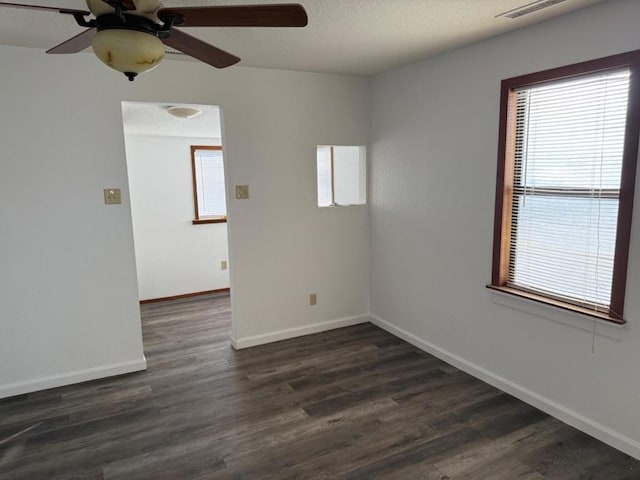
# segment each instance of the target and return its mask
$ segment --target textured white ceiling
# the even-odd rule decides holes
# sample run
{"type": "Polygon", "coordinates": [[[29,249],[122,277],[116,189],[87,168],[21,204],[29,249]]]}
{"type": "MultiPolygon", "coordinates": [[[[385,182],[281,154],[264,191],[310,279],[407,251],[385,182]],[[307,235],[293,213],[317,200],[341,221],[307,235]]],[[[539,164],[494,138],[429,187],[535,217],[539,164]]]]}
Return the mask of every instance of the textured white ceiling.
{"type": "MultiPolygon", "coordinates": [[[[189,33],[242,57],[240,65],[256,67],[366,75],[382,72],[475,41],[519,28],[605,0],[569,0],[517,19],[495,18],[498,14],[533,2],[535,0],[297,0],[306,8],[310,24],[305,28],[194,28],[184,29],[189,33]]],[[[2,8],[0,12],[0,44],[45,48],[51,47],[82,31],[71,17],[59,14],[18,9],[2,8]]],[[[266,3],[283,3],[287,0],[164,0],[164,6],[187,6],[266,3]]],[[[86,8],[83,0],[10,0],[16,2],[75,8],[86,8]]]]}
{"type": "Polygon", "coordinates": [[[166,108],[177,104],[133,102],[122,102],[124,133],[130,135],[145,135],[171,137],[221,138],[220,115],[219,107],[204,105],[188,105],[180,104],[177,106],[188,106],[202,110],[203,114],[191,119],[178,118],[168,113],[166,108]]]}

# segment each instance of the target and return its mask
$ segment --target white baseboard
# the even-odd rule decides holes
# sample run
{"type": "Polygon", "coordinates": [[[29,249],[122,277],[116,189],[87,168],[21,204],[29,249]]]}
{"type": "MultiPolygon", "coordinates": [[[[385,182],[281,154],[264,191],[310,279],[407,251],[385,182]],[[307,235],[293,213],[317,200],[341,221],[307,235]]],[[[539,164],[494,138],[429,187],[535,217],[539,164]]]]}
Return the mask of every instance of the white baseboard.
{"type": "Polygon", "coordinates": [[[8,384],[0,385],[0,398],[4,398],[46,389],[68,385],[122,374],[145,370],[147,366],[146,359],[143,355],[141,359],[113,364],[44,377],[8,384]]]}
{"type": "Polygon", "coordinates": [[[495,387],[582,431],[623,452],[640,460],[640,443],[624,435],[594,421],[568,408],[473,363],[463,358],[422,339],[415,335],[375,315],[371,315],[371,323],[408,342],[426,352],[495,387]]]}
{"type": "Polygon", "coordinates": [[[232,347],[237,350],[288,339],[354,325],[369,322],[370,318],[369,315],[360,315],[327,321],[304,326],[281,330],[265,334],[251,336],[243,338],[231,339],[232,347]]]}

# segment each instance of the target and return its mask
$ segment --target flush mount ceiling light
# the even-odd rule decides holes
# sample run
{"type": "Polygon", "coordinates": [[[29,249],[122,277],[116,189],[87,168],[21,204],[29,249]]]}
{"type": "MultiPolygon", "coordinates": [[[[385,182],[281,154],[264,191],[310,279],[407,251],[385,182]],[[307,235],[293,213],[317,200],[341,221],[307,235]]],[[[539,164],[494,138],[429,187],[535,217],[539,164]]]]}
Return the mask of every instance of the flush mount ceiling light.
{"type": "Polygon", "coordinates": [[[46,53],[59,54],[79,53],[91,45],[97,57],[108,66],[123,73],[132,81],[137,74],[155,68],[164,57],[164,44],[217,68],[224,68],[239,62],[240,58],[206,43],[175,28],[176,24],[185,27],[303,27],[307,25],[307,16],[303,6],[295,4],[236,5],[193,7],[163,8],[159,0],[85,0],[90,11],[0,1],[0,7],[5,7],[51,11],[73,16],[77,24],[87,29],[53,48],[46,53]],[[87,19],[90,14],[96,18],[87,19]]]}
{"type": "Polygon", "coordinates": [[[176,117],[190,119],[198,116],[202,114],[202,110],[196,108],[190,107],[171,106],[167,108],[167,112],[176,117]]]}

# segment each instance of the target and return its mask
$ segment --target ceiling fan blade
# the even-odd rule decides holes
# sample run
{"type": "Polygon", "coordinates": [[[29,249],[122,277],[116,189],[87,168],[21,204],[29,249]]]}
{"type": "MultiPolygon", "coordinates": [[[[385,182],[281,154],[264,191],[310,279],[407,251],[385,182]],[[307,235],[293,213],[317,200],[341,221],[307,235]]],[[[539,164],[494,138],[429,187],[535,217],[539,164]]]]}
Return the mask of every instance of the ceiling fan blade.
{"type": "Polygon", "coordinates": [[[58,13],[73,14],[88,15],[91,13],[89,11],[81,10],[59,7],[52,7],[36,5],[18,4],[16,3],[0,2],[0,7],[10,7],[15,8],[30,9],[60,12],[58,13]]]}
{"type": "Polygon", "coordinates": [[[240,58],[189,35],[177,29],[173,28],[167,38],[162,39],[163,43],[171,47],[217,68],[224,68],[232,65],[240,61],[240,58]]]}
{"type": "Polygon", "coordinates": [[[177,17],[183,19],[183,22],[176,22],[176,24],[184,27],[301,27],[307,26],[308,20],[306,12],[300,4],[269,4],[265,5],[212,6],[204,7],[165,8],[158,10],[158,15],[161,19],[165,17],[177,17]]]}
{"type": "Polygon", "coordinates": [[[90,28],[50,49],[45,52],[49,54],[65,54],[78,53],[91,45],[91,42],[96,33],[96,28],[90,28]]]}

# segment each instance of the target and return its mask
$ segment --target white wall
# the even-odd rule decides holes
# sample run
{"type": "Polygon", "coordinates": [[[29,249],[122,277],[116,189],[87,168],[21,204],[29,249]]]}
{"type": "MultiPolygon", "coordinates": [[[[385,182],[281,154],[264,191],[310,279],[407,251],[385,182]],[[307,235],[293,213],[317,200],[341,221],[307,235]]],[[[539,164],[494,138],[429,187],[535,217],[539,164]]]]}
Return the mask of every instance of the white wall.
{"type": "Polygon", "coordinates": [[[221,145],[220,139],[133,135],[125,133],[125,142],[134,238],[139,296],[141,300],[160,298],[229,287],[228,270],[221,270],[221,261],[228,261],[227,223],[193,225],[191,220],[195,219],[190,145],[221,145]]]}
{"type": "Polygon", "coordinates": [[[109,368],[141,368],[142,354],[137,287],[121,111],[121,101],[146,101],[221,105],[223,115],[228,184],[249,184],[252,194],[250,200],[229,200],[230,268],[235,329],[233,334],[239,346],[328,327],[365,318],[368,299],[368,214],[365,206],[346,209],[319,209],[316,205],[315,160],[316,144],[366,144],[368,140],[368,80],[363,78],[234,67],[221,71],[196,62],[167,61],[132,83],[100,63],[91,54],[49,55],[38,49],[0,47],[0,102],[3,114],[0,126],[0,273],[0,397],[110,372],[109,368]],[[102,196],[103,187],[122,187],[124,203],[118,206],[104,206],[102,196]],[[308,306],[308,293],[318,292],[318,306],[308,306]]]}
{"type": "Polygon", "coordinates": [[[629,323],[623,330],[600,324],[592,354],[592,321],[496,294],[484,287],[490,281],[500,88],[501,79],[640,48],[638,29],[640,1],[609,1],[514,33],[495,38],[379,76],[372,81],[371,250],[371,309],[375,322],[601,438],[640,457],[640,368],[640,261],[640,195],[636,196],[625,313],[629,323]]]}

